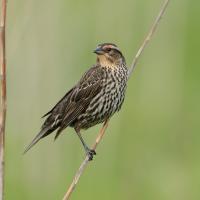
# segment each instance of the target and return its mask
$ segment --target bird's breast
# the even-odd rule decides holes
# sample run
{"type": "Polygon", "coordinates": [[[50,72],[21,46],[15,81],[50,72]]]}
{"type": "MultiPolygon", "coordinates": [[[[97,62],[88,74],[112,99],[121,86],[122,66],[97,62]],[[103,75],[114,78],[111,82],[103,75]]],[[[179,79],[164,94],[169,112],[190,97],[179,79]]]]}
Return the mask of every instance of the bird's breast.
{"type": "Polygon", "coordinates": [[[126,88],[127,76],[127,71],[128,70],[119,68],[118,70],[113,70],[109,68],[107,68],[106,74],[102,82],[102,88],[100,93],[96,95],[97,96],[93,99],[88,108],[88,112],[90,112],[94,116],[99,115],[99,118],[102,119],[107,116],[109,117],[113,115],[116,111],[119,111],[124,100],[126,88]]]}
{"type": "Polygon", "coordinates": [[[100,123],[111,117],[115,112],[119,111],[123,103],[125,95],[127,78],[127,70],[125,69],[111,70],[110,68],[106,68],[103,78],[100,92],[93,98],[88,107],[83,115],[79,118],[82,124],[83,128],[87,128],[99,123],[100,123]],[[81,120],[84,119],[83,121],[81,120]]]}

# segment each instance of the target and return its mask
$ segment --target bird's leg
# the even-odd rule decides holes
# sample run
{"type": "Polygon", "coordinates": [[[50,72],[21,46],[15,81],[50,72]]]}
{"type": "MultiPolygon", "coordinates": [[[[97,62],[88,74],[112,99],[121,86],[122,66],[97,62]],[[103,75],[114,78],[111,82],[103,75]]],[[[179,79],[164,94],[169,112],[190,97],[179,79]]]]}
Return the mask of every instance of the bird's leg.
{"type": "Polygon", "coordinates": [[[90,149],[84,141],[80,133],[80,130],[77,130],[75,129],[76,132],[84,148],[89,160],[91,160],[89,161],[93,160],[93,155],[97,155],[96,154],[95,150],[90,149]]]}

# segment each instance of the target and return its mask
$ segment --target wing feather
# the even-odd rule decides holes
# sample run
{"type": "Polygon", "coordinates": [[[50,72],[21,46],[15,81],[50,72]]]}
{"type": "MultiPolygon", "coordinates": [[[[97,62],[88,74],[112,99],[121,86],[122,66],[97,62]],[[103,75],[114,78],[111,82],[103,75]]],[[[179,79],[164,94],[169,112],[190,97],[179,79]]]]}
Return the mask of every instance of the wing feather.
{"type": "Polygon", "coordinates": [[[74,88],[70,89],[57,103],[52,109],[42,116],[42,118],[43,118],[47,116],[52,113],[52,112],[61,102],[67,98],[68,95],[69,97],[69,95],[73,90],[74,88]]]}
{"type": "Polygon", "coordinates": [[[53,108],[42,117],[44,117],[48,116],[41,128],[41,130],[38,134],[33,140],[30,145],[26,148],[25,152],[27,151],[41,139],[52,133],[54,130],[58,129],[55,138],[57,138],[63,129],[64,129],[68,126],[75,120],[79,117],[78,116],[85,112],[85,111],[92,100],[100,91],[102,88],[102,79],[103,71],[100,66],[96,65],[95,65],[86,72],[78,83],[70,90],[69,90],[53,108]]]}
{"type": "Polygon", "coordinates": [[[89,104],[94,97],[95,96],[98,94],[101,89],[100,79],[98,81],[81,89],[79,87],[74,93],[71,97],[73,100],[67,108],[66,108],[64,116],[60,126],[56,134],[55,139],[58,137],[62,130],[63,130],[68,126],[81,114],[86,110],[89,104]]]}

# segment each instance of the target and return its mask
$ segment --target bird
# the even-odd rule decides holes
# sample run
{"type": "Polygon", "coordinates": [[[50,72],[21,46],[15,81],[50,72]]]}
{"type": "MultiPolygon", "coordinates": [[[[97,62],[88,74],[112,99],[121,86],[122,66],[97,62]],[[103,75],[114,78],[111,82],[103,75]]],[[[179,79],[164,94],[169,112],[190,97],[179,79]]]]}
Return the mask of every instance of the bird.
{"type": "Polygon", "coordinates": [[[66,127],[73,127],[80,140],[88,157],[91,161],[96,152],[88,147],[81,134],[81,130],[85,130],[98,124],[103,123],[111,118],[114,114],[120,110],[124,101],[128,77],[128,70],[125,59],[118,46],[112,43],[103,43],[98,45],[93,52],[97,55],[96,62],[82,77],[60,100],[52,109],[43,116],[46,118],[39,132],[32,141],[25,149],[24,154],[30,149],[41,139],[56,131],[55,138],[56,139],[66,127]]]}

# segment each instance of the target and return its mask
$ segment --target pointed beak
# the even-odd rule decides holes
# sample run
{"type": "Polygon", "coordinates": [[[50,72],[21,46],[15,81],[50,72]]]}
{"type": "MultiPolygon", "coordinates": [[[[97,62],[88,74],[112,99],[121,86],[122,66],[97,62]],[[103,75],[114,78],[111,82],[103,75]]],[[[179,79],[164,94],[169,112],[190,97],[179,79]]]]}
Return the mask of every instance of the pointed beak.
{"type": "Polygon", "coordinates": [[[101,47],[97,47],[93,52],[97,54],[98,55],[102,55],[104,52],[101,47]]]}

